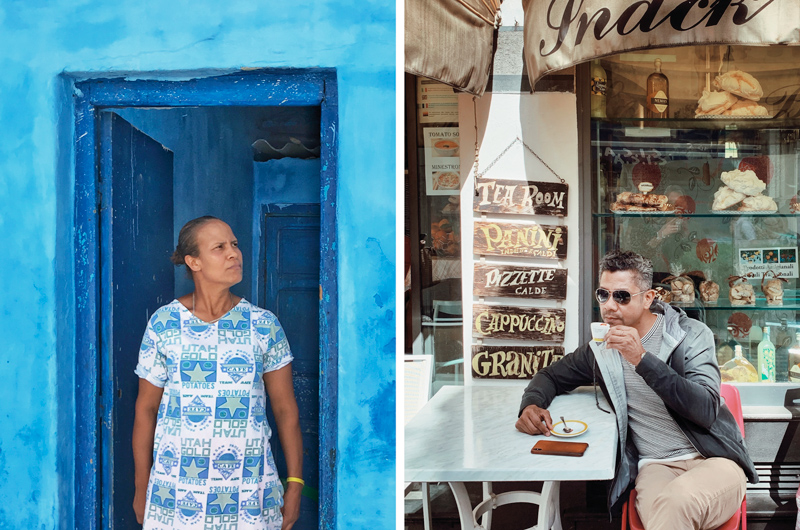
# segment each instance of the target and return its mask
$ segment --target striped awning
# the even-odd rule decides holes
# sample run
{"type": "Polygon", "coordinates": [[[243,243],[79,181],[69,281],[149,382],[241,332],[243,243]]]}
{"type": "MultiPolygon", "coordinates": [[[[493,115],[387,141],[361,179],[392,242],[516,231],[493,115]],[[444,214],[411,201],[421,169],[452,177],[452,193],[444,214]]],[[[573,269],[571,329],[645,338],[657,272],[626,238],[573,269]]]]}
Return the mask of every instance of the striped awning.
{"type": "Polygon", "coordinates": [[[496,16],[502,0],[405,0],[405,72],[440,81],[471,94],[481,96],[485,90],[489,75],[496,42],[496,16]]]}

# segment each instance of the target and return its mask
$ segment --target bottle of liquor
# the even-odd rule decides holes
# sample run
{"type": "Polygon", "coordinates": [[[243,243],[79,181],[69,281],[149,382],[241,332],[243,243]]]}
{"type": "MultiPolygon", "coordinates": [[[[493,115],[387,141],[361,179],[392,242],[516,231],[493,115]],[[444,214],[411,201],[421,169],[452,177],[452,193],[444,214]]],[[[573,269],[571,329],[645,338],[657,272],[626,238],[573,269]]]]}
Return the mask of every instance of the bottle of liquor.
{"type": "Polygon", "coordinates": [[[607,75],[599,60],[594,60],[591,64],[591,117],[598,118],[607,118],[606,108],[607,75]]]}
{"type": "Polygon", "coordinates": [[[795,342],[789,347],[788,354],[788,382],[800,382],[800,332],[797,332],[795,342]]]}
{"type": "Polygon", "coordinates": [[[763,339],[758,345],[757,350],[758,354],[758,371],[761,382],[775,382],[775,346],[770,340],[770,331],[769,327],[763,327],[763,339]]]}
{"type": "Polygon", "coordinates": [[[735,355],[720,368],[722,382],[727,382],[731,381],[740,382],[758,382],[758,375],[755,368],[743,355],[741,344],[735,344],[734,351],[735,355]]]}
{"type": "Polygon", "coordinates": [[[667,78],[661,71],[662,60],[658,58],[654,61],[655,71],[647,79],[646,90],[645,118],[669,118],[669,82],[667,78]]]}

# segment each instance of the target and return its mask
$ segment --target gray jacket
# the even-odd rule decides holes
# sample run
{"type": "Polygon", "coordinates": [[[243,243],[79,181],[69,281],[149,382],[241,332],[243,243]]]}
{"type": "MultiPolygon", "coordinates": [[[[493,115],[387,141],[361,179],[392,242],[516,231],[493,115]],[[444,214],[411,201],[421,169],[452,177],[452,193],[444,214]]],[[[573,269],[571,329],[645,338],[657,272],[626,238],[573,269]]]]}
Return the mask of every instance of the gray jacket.
{"type": "MultiPolygon", "coordinates": [[[[724,457],[734,461],[744,470],[749,482],[757,484],[758,478],[736,421],[726,405],[720,403],[720,374],[716,359],[715,346],[711,330],[704,324],[687,316],[683,311],[656,300],[651,307],[652,312],[665,314],[661,356],[666,362],[652,355],[645,355],[635,369],[664,402],[670,414],[700,454],[706,457],[724,457]]],[[[609,493],[608,505],[610,509],[621,498],[637,475],[639,458],[636,448],[628,436],[627,400],[620,354],[615,350],[586,344],[552,365],[539,371],[528,385],[523,395],[520,411],[531,404],[546,409],[557,395],[568,392],[579,386],[598,383],[616,413],[620,449],[617,460],[617,469],[609,493]]]]}

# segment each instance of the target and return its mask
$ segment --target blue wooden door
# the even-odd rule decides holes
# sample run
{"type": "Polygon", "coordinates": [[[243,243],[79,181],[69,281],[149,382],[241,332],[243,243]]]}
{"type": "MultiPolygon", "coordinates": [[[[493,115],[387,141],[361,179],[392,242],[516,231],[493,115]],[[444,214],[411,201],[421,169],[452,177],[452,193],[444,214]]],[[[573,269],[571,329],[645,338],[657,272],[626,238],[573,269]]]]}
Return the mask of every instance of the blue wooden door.
{"type": "Polygon", "coordinates": [[[103,304],[101,310],[101,412],[103,420],[101,432],[102,456],[102,520],[99,527],[120,530],[139,528],[132,507],[134,488],[134,472],[131,441],[138,377],[134,374],[143,333],[149,317],[158,307],[174,299],[174,267],[168,259],[173,249],[173,153],[112,112],[102,112],[100,176],[101,204],[101,287],[103,304]]]}
{"type": "MultiPolygon", "coordinates": [[[[275,207],[268,206],[264,225],[266,285],[265,307],[275,313],[285,330],[294,358],[292,365],[294,386],[300,414],[300,423],[303,439],[303,474],[306,485],[303,490],[300,519],[293,528],[297,530],[316,530],[318,526],[319,508],[318,501],[319,479],[319,382],[320,216],[319,204],[282,204],[275,207]]],[[[273,428],[272,445],[280,476],[286,478],[286,465],[275,428],[275,421],[270,410],[268,417],[273,428]]]]}

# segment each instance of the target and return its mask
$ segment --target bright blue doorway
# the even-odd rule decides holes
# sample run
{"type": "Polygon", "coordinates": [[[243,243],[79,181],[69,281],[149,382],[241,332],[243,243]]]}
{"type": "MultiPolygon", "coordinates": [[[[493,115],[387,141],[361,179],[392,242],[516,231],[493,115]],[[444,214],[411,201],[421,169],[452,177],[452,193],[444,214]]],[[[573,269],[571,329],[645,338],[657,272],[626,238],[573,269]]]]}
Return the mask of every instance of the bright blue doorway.
{"type": "MultiPolygon", "coordinates": [[[[335,234],[336,160],[336,97],[335,72],[324,70],[296,72],[255,72],[181,82],[155,81],[94,80],[76,83],[76,251],[77,379],[76,523],[79,528],[128,528],[129,491],[116,487],[126,465],[124,446],[130,447],[130,437],[120,419],[133,412],[123,399],[135,399],[135,395],[113,381],[128,377],[132,343],[138,346],[146,317],[133,311],[145,313],[170,300],[159,300],[156,292],[170,289],[153,281],[152,289],[134,293],[143,283],[131,274],[139,262],[123,255],[119,241],[139,241],[121,232],[117,242],[114,238],[116,227],[136,219],[147,218],[142,224],[157,226],[161,216],[173,218],[170,210],[150,200],[152,194],[147,191],[129,199],[129,212],[104,210],[102,190],[109,186],[115,189],[123,180],[104,179],[103,163],[98,171],[94,160],[109,160],[109,168],[115,167],[113,146],[124,141],[105,135],[104,115],[110,110],[151,107],[268,107],[278,102],[285,106],[318,106],[320,110],[320,167],[317,194],[328,198],[318,213],[316,290],[324,290],[328,296],[323,300],[317,299],[314,333],[318,333],[316,374],[325,373],[317,383],[316,433],[325,433],[309,456],[317,458],[319,501],[318,517],[302,528],[330,527],[335,523],[336,379],[338,359],[335,234]],[[130,311],[131,318],[124,320],[125,311],[109,293],[124,302],[140,294],[142,308],[130,311]],[[117,213],[127,216],[122,222],[112,216],[117,213]],[[118,329],[125,326],[130,338],[118,329]]],[[[154,243],[147,251],[137,246],[135,257],[147,259],[174,248],[174,241],[154,243]]],[[[124,128],[124,119],[110,118],[109,132],[124,128]]],[[[173,279],[172,272],[142,270],[143,273],[173,279]]],[[[163,175],[150,180],[164,183],[172,179],[163,175]]],[[[142,171],[131,170],[130,174],[141,177],[142,171]]],[[[313,351],[311,347],[299,346],[300,351],[313,351]]],[[[298,388],[311,389],[305,380],[298,388]]],[[[180,204],[181,197],[175,197],[172,204],[180,204]]],[[[162,231],[172,237],[171,229],[162,231]]]]}
{"type": "Polygon", "coordinates": [[[101,271],[100,286],[105,316],[102,320],[101,351],[109,353],[101,361],[100,402],[104,419],[100,434],[103,491],[114,495],[104,494],[103,525],[122,530],[138,527],[132,507],[134,466],[131,442],[133,422],[132,413],[138,389],[138,379],[129,376],[136,366],[138,350],[136,344],[141,342],[142,330],[133,323],[170,301],[174,286],[174,277],[169,258],[173,229],[173,153],[113,112],[105,111],[100,113],[101,129],[100,141],[101,149],[100,177],[101,227],[100,259],[104,266],[101,271]],[[147,213],[139,212],[146,197],[147,213]]]}

